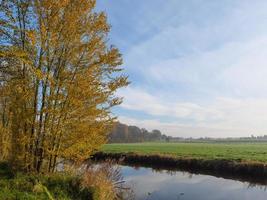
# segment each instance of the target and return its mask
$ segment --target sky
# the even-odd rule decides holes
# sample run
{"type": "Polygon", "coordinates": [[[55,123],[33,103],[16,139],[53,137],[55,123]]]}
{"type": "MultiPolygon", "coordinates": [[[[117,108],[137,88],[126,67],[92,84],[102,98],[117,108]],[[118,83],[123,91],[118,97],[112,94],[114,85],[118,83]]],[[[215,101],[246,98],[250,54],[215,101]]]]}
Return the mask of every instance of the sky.
{"type": "Polygon", "coordinates": [[[97,0],[97,10],[105,11],[108,16],[108,21],[112,26],[109,38],[109,42],[119,48],[123,55],[125,72],[129,77],[131,83],[127,88],[118,90],[118,95],[124,96],[124,102],[113,111],[120,121],[129,125],[136,125],[149,130],[158,129],[164,134],[181,137],[235,137],[267,134],[267,0],[261,0],[128,0],[97,0]]]}

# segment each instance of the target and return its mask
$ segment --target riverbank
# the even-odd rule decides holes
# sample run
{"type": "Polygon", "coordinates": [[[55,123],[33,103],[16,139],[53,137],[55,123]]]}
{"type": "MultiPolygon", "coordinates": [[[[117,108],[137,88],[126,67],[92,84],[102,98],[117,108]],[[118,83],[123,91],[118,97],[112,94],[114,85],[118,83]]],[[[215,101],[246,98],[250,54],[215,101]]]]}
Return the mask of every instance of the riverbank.
{"type": "Polygon", "coordinates": [[[234,179],[238,180],[247,181],[253,183],[257,183],[265,185],[267,184],[267,167],[266,163],[260,162],[250,162],[238,161],[223,159],[212,159],[190,158],[189,157],[185,158],[163,155],[155,155],[149,154],[149,155],[134,153],[118,153],[98,152],[91,158],[97,162],[111,159],[116,161],[122,164],[133,166],[141,167],[149,167],[158,170],[180,170],[193,173],[198,173],[211,175],[219,177],[234,179]]]}
{"type": "Polygon", "coordinates": [[[59,173],[43,175],[31,174],[19,172],[13,172],[8,164],[4,162],[0,162],[0,199],[9,200],[21,199],[34,200],[38,199],[41,200],[46,200],[63,199],[68,200],[75,199],[79,200],[86,199],[93,199],[94,188],[89,188],[82,187],[80,177],[65,173],[59,173]]]}
{"type": "Polygon", "coordinates": [[[46,174],[26,173],[21,171],[14,171],[10,165],[6,162],[0,162],[0,200],[27,200],[54,200],[58,199],[71,200],[111,200],[126,196],[127,195],[126,191],[121,190],[123,186],[122,178],[116,168],[113,168],[114,164],[110,162],[106,162],[96,167],[93,165],[82,165],[76,166],[64,165],[64,171],[60,171],[46,174]]]}

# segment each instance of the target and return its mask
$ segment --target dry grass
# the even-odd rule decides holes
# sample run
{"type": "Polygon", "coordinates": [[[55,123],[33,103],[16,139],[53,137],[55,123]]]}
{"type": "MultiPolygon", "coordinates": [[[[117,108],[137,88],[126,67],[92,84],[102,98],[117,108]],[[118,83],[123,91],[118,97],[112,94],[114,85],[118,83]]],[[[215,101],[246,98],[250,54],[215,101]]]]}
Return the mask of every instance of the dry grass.
{"type": "Polygon", "coordinates": [[[129,200],[134,198],[133,193],[130,188],[126,186],[125,182],[123,181],[123,177],[121,173],[121,168],[117,165],[116,165],[114,161],[108,159],[104,162],[96,165],[89,163],[84,164],[82,168],[80,168],[81,184],[83,188],[94,188],[94,199],[101,200],[118,200],[125,199],[129,200]]]}

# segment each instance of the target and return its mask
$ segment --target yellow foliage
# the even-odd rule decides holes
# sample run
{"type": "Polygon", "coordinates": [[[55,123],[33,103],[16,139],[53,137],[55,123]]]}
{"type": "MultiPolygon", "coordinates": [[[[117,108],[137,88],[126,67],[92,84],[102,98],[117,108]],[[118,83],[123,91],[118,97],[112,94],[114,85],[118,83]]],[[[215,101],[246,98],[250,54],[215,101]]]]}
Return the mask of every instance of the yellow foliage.
{"type": "Polygon", "coordinates": [[[1,25],[0,32],[4,34],[0,38],[1,42],[0,61],[0,125],[1,129],[0,138],[0,152],[5,151],[8,158],[13,164],[26,170],[37,171],[54,171],[58,159],[68,159],[80,162],[87,158],[101,146],[106,140],[106,136],[115,118],[110,113],[112,107],[122,102],[115,94],[116,90],[128,84],[127,78],[120,73],[122,61],[121,55],[117,49],[106,44],[106,38],[110,27],[107,23],[105,14],[94,12],[95,0],[64,0],[60,1],[48,0],[24,0],[19,3],[15,1],[6,1],[0,9],[0,15],[6,17],[9,30],[1,25]]]}

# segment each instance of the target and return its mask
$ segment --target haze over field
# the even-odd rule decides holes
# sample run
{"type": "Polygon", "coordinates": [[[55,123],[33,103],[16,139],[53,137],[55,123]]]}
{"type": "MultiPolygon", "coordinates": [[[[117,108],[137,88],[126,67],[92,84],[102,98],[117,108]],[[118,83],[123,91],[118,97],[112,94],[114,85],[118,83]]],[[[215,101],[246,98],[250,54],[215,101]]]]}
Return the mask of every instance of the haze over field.
{"type": "Polygon", "coordinates": [[[238,0],[234,1],[230,0],[217,1],[211,0],[189,0],[184,1],[170,0],[115,0],[111,1],[99,0],[97,9],[106,11],[109,17],[109,21],[112,26],[111,41],[118,46],[124,56],[124,65],[132,83],[127,89],[120,90],[120,94],[126,98],[122,105],[114,110],[115,114],[119,116],[119,120],[124,123],[135,125],[149,129],[160,129],[164,134],[185,137],[199,137],[203,136],[214,137],[235,137],[253,135],[262,135],[267,133],[267,81],[266,77],[267,71],[267,0],[238,0]]]}

